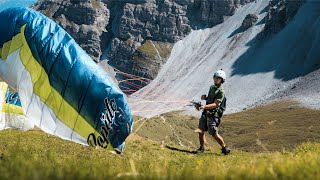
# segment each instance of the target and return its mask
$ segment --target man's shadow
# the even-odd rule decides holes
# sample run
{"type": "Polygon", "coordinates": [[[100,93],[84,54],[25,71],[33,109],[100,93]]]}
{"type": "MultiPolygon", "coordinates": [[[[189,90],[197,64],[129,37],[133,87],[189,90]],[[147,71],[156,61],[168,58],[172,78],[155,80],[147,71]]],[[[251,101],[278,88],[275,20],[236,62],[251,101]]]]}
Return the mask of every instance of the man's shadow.
{"type": "MultiPolygon", "coordinates": [[[[167,145],[165,147],[171,150],[177,151],[179,152],[183,152],[191,154],[205,154],[203,153],[198,153],[195,149],[194,151],[183,149],[181,149],[167,145]]],[[[208,153],[209,152],[204,153],[208,155],[209,154],[210,154],[218,156],[223,156],[222,154],[210,152],[208,153]]]]}
{"type": "Polygon", "coordinates": [[[197,151],[193,151],[184,149],[181,149],[167,145],[165,147],[171,150],[182,152],[184,152],[192,154],[197,154],[197,151]]]}

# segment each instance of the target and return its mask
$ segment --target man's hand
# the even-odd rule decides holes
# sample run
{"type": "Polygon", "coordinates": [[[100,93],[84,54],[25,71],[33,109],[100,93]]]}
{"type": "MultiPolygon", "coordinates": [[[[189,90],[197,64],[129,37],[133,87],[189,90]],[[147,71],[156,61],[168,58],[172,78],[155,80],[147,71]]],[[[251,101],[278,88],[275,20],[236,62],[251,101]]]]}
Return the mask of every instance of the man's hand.
{"type": "Polygon", "coordinates": [[[192,105],[199,111],[201,106],[201,102],[190,101],[191,105],[192,105]]]}

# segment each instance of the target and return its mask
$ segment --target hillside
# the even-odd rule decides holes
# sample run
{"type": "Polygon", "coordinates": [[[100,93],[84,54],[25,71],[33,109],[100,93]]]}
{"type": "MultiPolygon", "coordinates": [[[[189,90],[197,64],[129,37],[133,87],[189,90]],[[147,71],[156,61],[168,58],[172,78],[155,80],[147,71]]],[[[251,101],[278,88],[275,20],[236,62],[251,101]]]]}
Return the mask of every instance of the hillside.
{"type": "Polygon", "coordinates": [[[178,113],[163,114],[159,119],[149,119],[144,122],[137,117],[134,132],[127,140],[125,152],[118,156],[112,149],[92,148],[84,146],[49,135],[37,129],[25,132],[10,130],[0,131],[0,179],[104,179],[108,178],[117,179],[240,179],[318,179],[320,175],[318,170],[320,166],[319,118],[320,111],[302,108],[291,102],[285,102],[270,106],[263,106],[239,113],[229,115],[224,118],[220,130],[232,149],[232,153],[227,156],[221,155],[217,146],[208,138],[208,144],[210,148],[202,154],[196,154],[192,152],[196,146],[196,134],[192,132],[198,118],[187,116],[182,116],[178,113]],[[170,126],[175,128],[176,135],[171,131],[170,126]],[[178,135],[184,146],[179,145],[178,135]]]}
{"type": "MultiPolygon", "coordinates": [[[[219,128],[220,133],[224,138],[226,142],[230,147],[244,151],[251,152],[262,152],[285,151],[289,151],[298,145],[304,142],[320,142],[320,110],[313,110],[301,107],[297,102],[284,101],[265,106],[261,106],[246,110],[242,112],[226,115],[223,117],[221,125],[219,128]]],[[[194,132],[198,125],[198,118],[201,116],[196,117],[185,115],[181,112],[171,112],[148,119],[146,118],[136,118],[134,132],[140,136],[167,144],[172,144],[179,145],[186,148],[196,149],[199,145],[197,133],[194,132]]],[[[212,138],[208,135],[208,147],[214,151],[219,151],[218,146],[212,138]]]]}

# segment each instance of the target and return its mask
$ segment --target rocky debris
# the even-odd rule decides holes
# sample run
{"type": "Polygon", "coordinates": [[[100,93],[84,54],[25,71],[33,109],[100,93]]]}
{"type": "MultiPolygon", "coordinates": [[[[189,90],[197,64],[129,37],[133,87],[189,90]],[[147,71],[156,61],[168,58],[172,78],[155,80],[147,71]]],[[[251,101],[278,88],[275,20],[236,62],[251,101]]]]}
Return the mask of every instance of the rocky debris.
{"type": "Polygon", "coordinates": [[[32,6],[32,8],[44,14],[48,17],[52,19],[61,25],[90,56],[98,63],[100,56],[102,53],[101,48],[101,44],[104,48],[105,40],[101,39],[102,33],[106,31],[106,27],[108,23],[109,19],[110,13],[105,4],[98,0],[40,0],[32,6]]]}
{"type": "Polygon", "coordinates": [[[245,18],[242,23],[242,26],[241,27],[245,29],[247,29],[253,26],[257,23],[258,19],[258,16],[254,14],[248,14],[245,18]]]}
{"type": "Polygon", "coordinates": [[[296,13],[302,4],[305,3],[305,0],[270,0],[269,3],[267,16],[265,18],[266,25],[265,26],[265,32],[268,34],[276,33],[280,31],[287,25],[291,18],[293,18],[296,13]]]}
{"type": "MultiPolygon", "coordinates": [[[[315,97],[319,94],[320,82],[318,77],[320,76],[320,70],[318,69],[316,70],[298,78],[289,85],[284,89],[276,93],[275,93],[267,99],[264,101],[269,102],[273,102],[277,100],[285,98],[289,99],[290,97],[293,99],[299,100],[303,103],[302,104],[308,106],[306,107],[311,107],[313,106],[318,108],[316,109],[319,109],[320,105],[316,98],[309,98],[311,97],[315,97]]],[[[261,105],[261,102],[260,102],[255,105],[261,105]]]]}

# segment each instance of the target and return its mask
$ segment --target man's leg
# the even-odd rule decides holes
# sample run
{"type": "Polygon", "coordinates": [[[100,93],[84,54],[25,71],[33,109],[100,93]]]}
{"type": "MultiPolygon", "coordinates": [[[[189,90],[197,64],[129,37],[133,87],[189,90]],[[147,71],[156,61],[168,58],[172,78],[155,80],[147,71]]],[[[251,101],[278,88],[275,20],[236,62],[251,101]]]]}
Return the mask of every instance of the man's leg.
{"type": "Polygon", "coordinates": [[[199,137],[200,147],[204,148],[204,143],[205,145],[204,141],[205,143],[205,134],[202,130],[202,132],[199,132],[199,137]]]}
{"type": "Polygon", "coordinates": [[[211,117],[209,118],[208,119],[208,129],[209,135],[210,133],[219,144],[221,147],[221,149],[222,153],[226,155],[230,153],[230,149],[228,147],[227,148],[223,139],[219,134],[218,131],[218,127],[220,123],[220,119],[216,117],[211,117]]]}
{"type": "Polygon", "coordinates": [[[208,128],[207,125],[207,119],[205,114],[203,112],[202,115],[200,119],[199,118],[199,123],[198,128],[195,132],[199,133],[199,138],[200,146],[198,150],[196,151],[197,153],[202,152],[204,152],[205,148],[205,130],[206,132],[208,128]]]}
{"type": "Polygon", "coordinates": [[[222,149],[223,148],[225,147],[225,144],[223,138],[217,133],[213,135],[214,139],[218,142],[222,149]]]}

